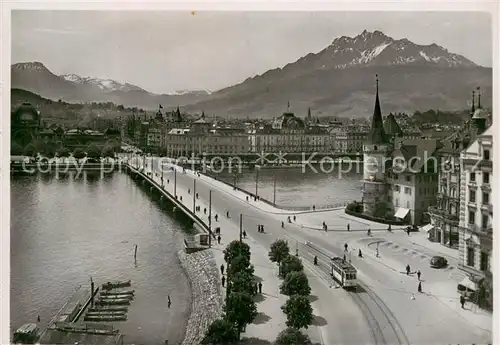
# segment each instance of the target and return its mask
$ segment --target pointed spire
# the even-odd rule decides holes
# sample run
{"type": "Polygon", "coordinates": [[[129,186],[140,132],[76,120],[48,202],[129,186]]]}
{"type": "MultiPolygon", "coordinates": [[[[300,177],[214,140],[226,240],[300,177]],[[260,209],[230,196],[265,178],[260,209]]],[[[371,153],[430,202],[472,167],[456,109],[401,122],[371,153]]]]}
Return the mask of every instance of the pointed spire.
{"type": "Polygon", "coordinates": [[[382,144],[387,142],[386,134],[384,129],[383,122],[380,105],[379,96],[379,85],[378,74],[376,74],[376,97],[373,115],[372,120],[371,130],[368,136],[367,141],[372,144],[382,144]]]}
{"type": "Polygon", "coordinates": [[[471,117],[474,114],[475,110],[475,92],[473,89],[472,94],[472,102],[471,113],[471,117]]]}
{"type": "Polygon", "coordinates": [[[480,87],[477,87],[478,101],[478,109],[482,108],[481,107],[481,100],[480,87]]]}
{"type": "Polygon", "coordinates": [[[309,106],[308,111],[308,116],[307,114],[309,121],[311,118],[311,110],[309,106]]]}

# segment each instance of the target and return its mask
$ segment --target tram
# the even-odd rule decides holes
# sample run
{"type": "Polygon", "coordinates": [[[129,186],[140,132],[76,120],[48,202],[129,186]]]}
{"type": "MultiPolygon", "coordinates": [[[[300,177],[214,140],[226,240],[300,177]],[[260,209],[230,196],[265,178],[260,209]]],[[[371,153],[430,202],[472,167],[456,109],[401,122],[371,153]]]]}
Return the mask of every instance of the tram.
{"type": "Polygon", "coordinates": [[[355,289],[358,285],[357,272],[356,268],[342,258],[338,257],[331,258],[331,274],[332,278],[340,284],[344,288],[351,288],[355,289]]]}

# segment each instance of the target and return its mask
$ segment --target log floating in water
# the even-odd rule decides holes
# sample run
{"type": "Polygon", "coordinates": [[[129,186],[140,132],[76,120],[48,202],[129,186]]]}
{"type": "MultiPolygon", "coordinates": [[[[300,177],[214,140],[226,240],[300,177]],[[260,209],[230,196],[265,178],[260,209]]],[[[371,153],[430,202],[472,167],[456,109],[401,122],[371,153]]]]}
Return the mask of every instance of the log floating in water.
{"type": "Polygon", "coordinates": [[[135,294],[135,290],[124,290],[120,291],[103,291],[99,294],[102,296],[107,296],[120,295],[124,294],[131,295],[135,294]]]}
{"type": "Polygon", "coordinates": [[[114,300],[100,300],[96,302],[96,305],[130,305],[130,300],[128,299],[116,299],[114,300]]]}

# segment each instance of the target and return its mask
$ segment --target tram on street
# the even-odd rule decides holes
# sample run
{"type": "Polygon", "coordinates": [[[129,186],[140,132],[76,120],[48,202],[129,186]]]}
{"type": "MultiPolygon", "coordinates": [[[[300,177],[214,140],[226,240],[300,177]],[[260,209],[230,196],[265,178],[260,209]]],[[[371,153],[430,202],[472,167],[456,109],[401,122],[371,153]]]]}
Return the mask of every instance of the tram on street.
{"type": "Polygon", "coordinates": [[[332,278],[340,284],[344,288],[354,288],[354,289],[358,286],[357,271],[355,267],[342,258],[338,257],[331,258],[331,274],[332,278]]]}

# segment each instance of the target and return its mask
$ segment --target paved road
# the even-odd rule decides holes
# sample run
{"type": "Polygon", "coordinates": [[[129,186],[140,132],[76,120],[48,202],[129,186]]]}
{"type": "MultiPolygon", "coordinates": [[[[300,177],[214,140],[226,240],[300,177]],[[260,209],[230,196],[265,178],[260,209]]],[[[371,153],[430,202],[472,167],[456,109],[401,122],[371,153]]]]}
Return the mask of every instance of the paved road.
{"type": "MultiPolygon", "coordinates": [[[[295,224],[286,224],[283,230],[280,223],[285,217],[281,214],[267,213],[256,207],[254,201],[247,202],[236,197],[226,188],[219,188],[206,178],[196,178],[196,190],[199,194],[200,200],[207,204],[209,191],[212,190],[212,212],[224,216],[229,210],[233,224],[239,223],[239,214],[243,213],[243,228],[262,245],[267,248],[277,238],[291,237],[302,243],[309,241],[328,253],[342,255],[344,244],[348,243],[353,264],[357,267],[360,279],[377,294],[401,325],[408,340],[411,344],[446,343],[492,343],[491,329],[482,329],[471,323],[464,314],[471,311],[464,311],[457,307],[458,301],[454,307],[442,301],[439,297],[427,292],[427,288],[449,282],[450,271],[431,270],[425,261],[430,253],[412,253],[409,247],[406,254],[397,251],[405,244],[403,238],[384,232],[374,232],[372,237],[368,237],[364,231],[341,232],[337,231],[324,232],[316,230],[304,229],[295,224]],[[424,293],[417,293],[418,279],[413,275],[407,276],[404,270],[406,263],[422,271],[424,293]],[[266,234],[257,233],[257,224],[265,224],[266,234]],[[379,242],[379,253],[382,258],[375,258],[375,242],[379,242]],[[363,258],[359,258],[355,255],[360,247],[365,254],[363,258]],[[395,243],[400,247],[386,246],[387,242],[395,243]]],[[[184,191],[190,189],[193,194],[193,174],[188,170],[186,174],[177,173],[178,194],[186,198],[193,198],[184,191]]],[[[339,298],[332,298],[333,307],[353,310],[353,304],[345,291],[337,289],[339,298]]],[[[351,327],[352,331],[346,332],[350,325],[339,327],[345,335],[346,342],[354,343],[348,339],[358,331],[359,327],[351,327]]],[[[173,172],[169,182],[173,183],[173,172]]]]}

